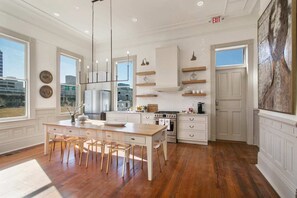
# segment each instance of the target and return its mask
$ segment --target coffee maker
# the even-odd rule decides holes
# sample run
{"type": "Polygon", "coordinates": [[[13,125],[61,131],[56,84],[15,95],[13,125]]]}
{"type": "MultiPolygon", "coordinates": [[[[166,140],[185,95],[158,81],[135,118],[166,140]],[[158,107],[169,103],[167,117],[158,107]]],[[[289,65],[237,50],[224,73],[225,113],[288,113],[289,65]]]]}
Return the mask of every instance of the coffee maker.
{"type": "Polygon", "coordinates": [[[205,114],[205,110],[204,109],[205,103],[199,102],[198,103],[198,112],[196,113],[201,114],[205,114]]]}

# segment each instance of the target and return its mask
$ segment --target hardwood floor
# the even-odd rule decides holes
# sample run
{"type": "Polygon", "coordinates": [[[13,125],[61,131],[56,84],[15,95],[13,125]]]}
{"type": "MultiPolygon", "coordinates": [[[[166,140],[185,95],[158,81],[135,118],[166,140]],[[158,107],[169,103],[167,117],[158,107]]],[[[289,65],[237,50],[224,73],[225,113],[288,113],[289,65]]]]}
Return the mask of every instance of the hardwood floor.
{"type": "MultiPolygon", "coordinates": [[[[132,159],[127,167],[124,178],[121,178],[122,158],[119,159],[119,167],[116,166],[115,156],[108,175],[105,172],[105,168],[107,157],[104,158],[104,168],[102,172],[100,170],[100,153],[98,156],[98,161],[90,159],[88,169],[85,168],[85,156],[84,154],[82,167],[78,165],[78,159],[71,153],[69,164],[67,165],[65,161],[61,164],[59,147],[57,147],[52,157],[52,161],[48,163],[48,156],[43,156],[43,145],[38,146],[13,153],[13,155],[4,155],[0,156],[0,173],[16,165],[35,160],[50,180],[50,183],[37,189],[26,196],[29,197],[36,195],[45,190],[54,188],[59,192],[62,197],[223,197],[279,197],[270,185],[258,170],[255,165],[257,162],[257,147],[247,145],[243,143],[219,142],[210,142],[209,146],[205,146],[186,144],[168,144],[168,155],[169,159],[165,167],[163,159],[161,157],[162,173],[159,170],[156,153],[154,155],[154,180],[151,182],[147,181],[147,167],[145,162],[143,170],[141,168],[141,161],[136,159],[134,170],[132,167],[132,159]]],[[[30,182],[30,178],[34,178],[34,172],[28,171],[22,174],[27,174],[27,182],[30,182]]],[[[135,149],[136,156],[140,158],[140,148],[135,149]]],[[[2,181],[7,179],[1,177],[2,181]]]]}

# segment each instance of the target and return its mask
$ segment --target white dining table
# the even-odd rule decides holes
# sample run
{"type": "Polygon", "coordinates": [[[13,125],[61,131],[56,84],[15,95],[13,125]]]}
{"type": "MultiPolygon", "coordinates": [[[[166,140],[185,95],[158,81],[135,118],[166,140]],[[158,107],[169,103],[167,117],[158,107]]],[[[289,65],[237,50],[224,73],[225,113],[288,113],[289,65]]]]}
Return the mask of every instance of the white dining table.
{"type": "Polygon", "coordinates": [[[62,134],[73,137],[85,137],[86,132],[90,130],[95,131],[102,137],[106,138],[107,140],[116,141],[120,139],[126,143],[133,145],[146,146],[147,152],[148,176],[148,180],[152,182],[153,176],[153,143],[163,138],[166,141],[163,141],[163,148],[165,159],[167,161],[167,136],[165,131],[167,126],[156,125],[148,124],[143,124],[127,123],[123,126],[114,126],[106,125],[105,121],[97,120],[88,120],[83,124],[77,121],[73,123],[69,120],[64,120],[50,123],[43,123],[44,127],[45,138],[44,143],[44,154],[47,155],[49,148],[49,134],[62,134]]]}

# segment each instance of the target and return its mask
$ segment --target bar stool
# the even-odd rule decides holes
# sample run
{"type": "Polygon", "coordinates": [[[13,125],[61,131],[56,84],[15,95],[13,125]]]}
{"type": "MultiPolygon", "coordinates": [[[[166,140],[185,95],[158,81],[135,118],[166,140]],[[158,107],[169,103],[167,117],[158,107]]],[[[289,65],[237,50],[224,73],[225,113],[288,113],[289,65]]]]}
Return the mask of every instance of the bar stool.
{"type": "Polygon", "coordinates": [[[79,160],[82,153],[82,151],[84,147],[84,143],[86,142],[86,138],[82,137],[77,137],[75,138],[70,138],[67,140],[66,141],[66,145],[68,145],[67,163],[67,165],[69,161],[69,157],[72,144],[73,146],[74,155],[76,158],[76,148],[78,145],[79,151],[79,160]]]}

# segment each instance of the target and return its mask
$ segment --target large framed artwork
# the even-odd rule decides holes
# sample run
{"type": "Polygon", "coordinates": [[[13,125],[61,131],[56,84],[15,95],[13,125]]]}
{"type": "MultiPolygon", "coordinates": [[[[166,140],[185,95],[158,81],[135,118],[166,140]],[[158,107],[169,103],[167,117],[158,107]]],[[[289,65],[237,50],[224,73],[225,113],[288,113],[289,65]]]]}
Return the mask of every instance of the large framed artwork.
{"type": "Polygon", "coordinates": [[[272,0],[258,21],[258,105],[259,109],[262,109],[279,112],[290,114],[295,114],[296,86],[296,48],[296,0],[272,0]]]}

